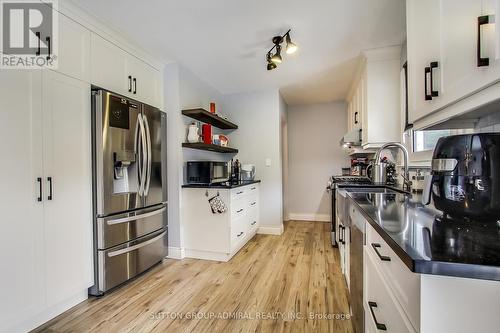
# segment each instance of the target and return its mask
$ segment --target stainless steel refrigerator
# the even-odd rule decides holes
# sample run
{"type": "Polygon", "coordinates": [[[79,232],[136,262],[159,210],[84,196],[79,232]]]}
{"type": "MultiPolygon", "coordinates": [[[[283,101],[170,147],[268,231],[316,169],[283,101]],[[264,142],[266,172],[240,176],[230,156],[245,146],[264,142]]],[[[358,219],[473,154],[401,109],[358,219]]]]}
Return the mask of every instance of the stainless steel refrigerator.
{"type": "Polygon", "coordinates": [[[166,159],[166,115],[156,108],[104,90],[93,90],[92,95],[93,196],[94,218],[94,251],[95,285],[88,290],[91,295],[100,295],[141,273],[162,260],[167,254],[168,245],[166,159]]]}

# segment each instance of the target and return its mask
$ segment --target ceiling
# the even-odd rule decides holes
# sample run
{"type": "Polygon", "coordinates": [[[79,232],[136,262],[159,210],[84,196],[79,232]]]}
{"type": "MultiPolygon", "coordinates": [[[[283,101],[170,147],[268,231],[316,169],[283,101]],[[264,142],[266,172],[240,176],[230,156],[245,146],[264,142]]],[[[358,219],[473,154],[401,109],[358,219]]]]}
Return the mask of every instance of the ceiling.
{"type": "Polygon", "coordinates": [[[77,5],[104,22],[153,54],[166,61],[177,61],[224,94],[273,89],[280,89],[286,101],[290,105],[335,101],[344,99],[356,69],[357,57],[361,50],[403,43],[405,36],[405,0],[270,0],[266,1],[220,0],[150,0],[146,1],[128,0],[73,0],[77,5]],[[273,71],[266,71],[265,53],[272,47],[271,37],[286,32],[290,27],[293,42],[299,45],[299,50],[293,55],[284,55],[283,63],[273,71]]]}

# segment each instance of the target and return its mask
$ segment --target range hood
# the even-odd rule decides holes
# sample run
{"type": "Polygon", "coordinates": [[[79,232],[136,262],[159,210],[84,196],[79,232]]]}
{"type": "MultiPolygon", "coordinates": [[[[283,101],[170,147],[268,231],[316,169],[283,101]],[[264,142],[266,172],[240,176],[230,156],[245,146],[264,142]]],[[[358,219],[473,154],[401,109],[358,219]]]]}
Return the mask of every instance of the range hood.
{"type": "Polygon", "coordinates": [[[340,145],[346,148],[361,146],[362,137],[361,136],[361,131],[363,131],[359,128],[355,128],[345,134],[340,141],[340,145]]]}

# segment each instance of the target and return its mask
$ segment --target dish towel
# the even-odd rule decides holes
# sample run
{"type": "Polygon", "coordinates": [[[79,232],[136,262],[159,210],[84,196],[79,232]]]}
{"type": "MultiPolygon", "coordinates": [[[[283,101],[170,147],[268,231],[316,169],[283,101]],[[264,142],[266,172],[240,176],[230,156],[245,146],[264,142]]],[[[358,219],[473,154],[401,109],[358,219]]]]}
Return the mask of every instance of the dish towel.
{"type": "Polygon", "coordinates": [[[217,195],[208,200],[209,203],[213,214],[219,214],[224,213],[227,211],[227,207],[226,205],[220,197],[221,196],[217,195]]]}

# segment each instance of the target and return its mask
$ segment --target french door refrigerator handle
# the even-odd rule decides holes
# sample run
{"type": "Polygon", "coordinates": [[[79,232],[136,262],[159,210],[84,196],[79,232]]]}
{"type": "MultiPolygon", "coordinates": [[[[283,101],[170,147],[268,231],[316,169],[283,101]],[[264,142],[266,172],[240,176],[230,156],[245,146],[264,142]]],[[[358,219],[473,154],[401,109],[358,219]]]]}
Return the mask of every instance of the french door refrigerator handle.
{"type": "Polygon", "coordinates": [[[145,178],[145,169],[147,161],[146,150],[147,148],[145,147],[146,143],[145,136],[144,126],[142,118],[142,114],[139,113],[137,118],[136,135],[135,149],[138,154],[138,168],[139,188],[138,192],[139,196],[143,196],[144,192],[145,178]]]}
{"type": "Polygon", "coordinates": [[[132,221],[149,217],[157,215],[166,211],[166,207],[163,207],[163,208],[150,212],[142,214],[131,216],[126,217],[117,219],[109,220],[106,222],[108,225],[112,225],[124,223],[132,221]]]}
{"type": "Polygon", "coordinates": [[[151,239],[136,245],[122,249],[111,252],[110,251],[107,255],[108,257],[112,257],[131,252],[138,249],[148,245],[162,238],[166,233],[166,231],[164,231],[164,232],[157,236],[151,239]]]}
{"type": "Polygon", "coordinates": [[[144,124],[146,135],[147,157],[146,179],[145,182],[144,196],[147,196],[149,192],[150,183],[151,179],[152,159],[151,138],[150,129],[148,121],[146,116],[144,114],[143,116],[144,124]]]}

